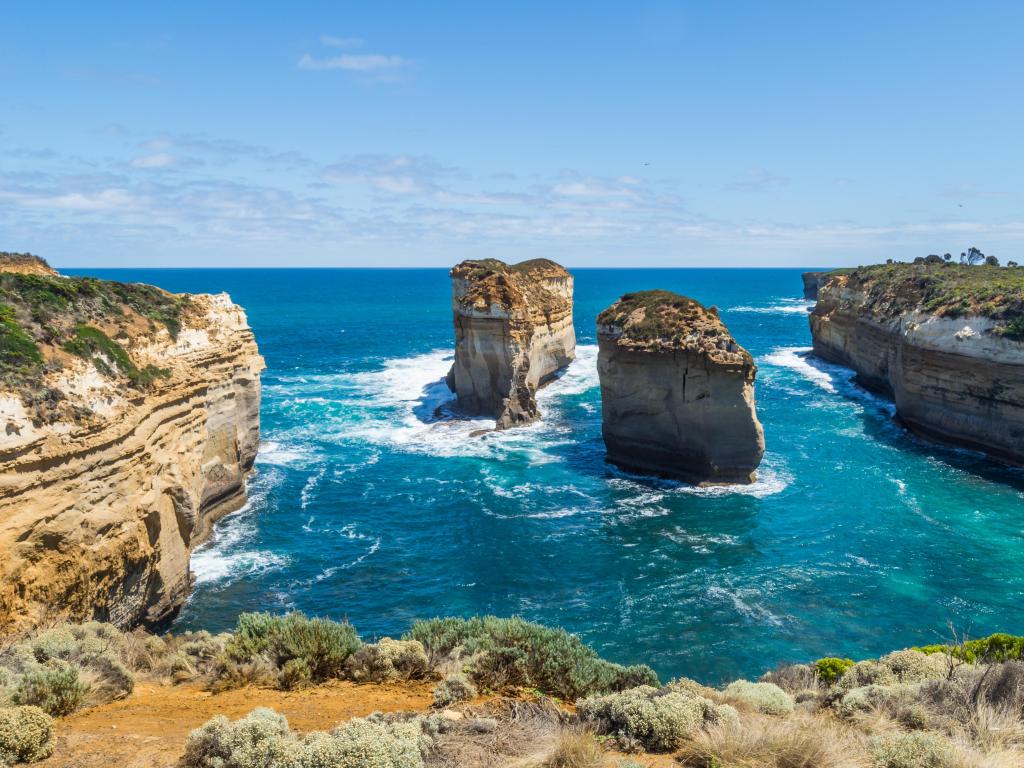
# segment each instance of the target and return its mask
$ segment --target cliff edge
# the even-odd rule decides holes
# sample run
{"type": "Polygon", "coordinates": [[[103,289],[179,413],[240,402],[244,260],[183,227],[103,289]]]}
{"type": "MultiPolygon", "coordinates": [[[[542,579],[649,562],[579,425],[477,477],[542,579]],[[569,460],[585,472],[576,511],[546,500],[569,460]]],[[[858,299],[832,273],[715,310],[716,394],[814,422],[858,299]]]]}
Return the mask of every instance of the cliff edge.
{"type": "Polygon", "coordinates": [[[264,366],[244,312],[225,295],[174,295],[153,287],[16,269],[0,259],[0,634],[61,616],[77,620],[96,618],[127,628],[138,623],[157,624],[173,616],[190,591],[189,552],[207,535],[214,520],[244,503],[246,476],[254,462],[259,440],[260,373],[264,366]]]}
{"type": "Polygon", "coordinates": [[[755,365],[750,354],[734,340],[714,309],[710,309],[693,300],[665,290],[626,294],[598,316],[599,370],[602,402],[602,432],[610,461],[622,467],[671,476],[702,485],[752,483],[764,451],[764,437],[754,404],[755,365]]]}
{"type": "Polygon", "coordinates": [[[1013,464],[1024,465],[1024,268],[923,263],[875,265],[834,276],[822,289],[810,320],[816,356],[854,369],[861,384],[894,400],[900,422],[923,436],[985,452],[991,456],[1013,464]]]}
{"type": "Polygon", "coordinates": [[[549,381],[575,357],[575,336],[572,317],[573,278],[563,267],[544,258],[511,265],[493,259],[464,261],[452,269],[455,340],[455,360],[447,378],[448,386],[457,396],[460,409],[467,414],[494,417],[500,429],[528,423],[539,417],[535,396],[537,389],[549,381]]]}

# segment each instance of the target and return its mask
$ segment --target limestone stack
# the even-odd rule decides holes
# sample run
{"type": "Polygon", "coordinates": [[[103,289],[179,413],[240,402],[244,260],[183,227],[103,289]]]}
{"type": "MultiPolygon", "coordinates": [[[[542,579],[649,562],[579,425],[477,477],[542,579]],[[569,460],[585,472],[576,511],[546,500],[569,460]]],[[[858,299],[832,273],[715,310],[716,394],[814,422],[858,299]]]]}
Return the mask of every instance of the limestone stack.
{"type": "Polygon", "coordinates": [[[609,461],[625,468],[682,479],[695,485],[744,484],[753,482],[764,451],[763,431],[756,414],[754,395],[756,367],[750,354],[733,339],[714,308],[706,308],[694,300],[666,291],[648,291],[626,294],[598,316],[599,368],[602,403],[602,431],[609,461]]]}
{"type": "Polygon", "coordinates": [[[455,359],[447,378],[448,387],[457,395],[459,407],[465,414],[494,417],[498,430],[528,423],[539,417],[535,395],[537,390],[557,375],[575,357],[575,336],[572,317],[573,278],[563,267],[549,260],[537,259],[510,265],[494,259],[464,261],[452,269],[455,340],[455,359]]]}
{"type": "Polygon", "coordinates": [[[921,263],[867,266],[834,277],[823,287],[810,320],[815,355],[853,369],[862,385],[894,400],[899,420],[916,434],[980,451],[1007,462],[1024,466],[1024,268],[921,263]]]}
{"type": "Polygon", "coordinates": [[[138,623],[159,624],[175,615],[190,591],[189,553],[209,534],[213,521],[244,504],[246,477],[253,464],[259,443],[260,374],[264,366],[243,310],[226,295],[172,295],[153,287],[7,270],[0,260],[0,334],[20,356],[0,356],[0,634],[57,618],[105,620],[126,628],[138,623]]]}

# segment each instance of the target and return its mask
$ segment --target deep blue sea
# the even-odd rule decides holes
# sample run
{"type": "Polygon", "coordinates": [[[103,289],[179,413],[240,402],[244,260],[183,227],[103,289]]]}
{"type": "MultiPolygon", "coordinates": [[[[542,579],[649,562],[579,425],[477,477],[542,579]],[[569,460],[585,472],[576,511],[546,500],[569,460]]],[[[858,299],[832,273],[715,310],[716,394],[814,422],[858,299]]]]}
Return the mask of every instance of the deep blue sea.
{"type": "Polygon", "coordinates": [[[172,291],[227,292],[245,308],[268,366],[263,378],[262,445],[245,508],[219,522],[213,541],[193,555],[196,589],[176,627],[228,629],[240,611],[298,609],[317,615],[350,619],[365,637],[402,633],[414,618],[438,615],[515,614],[572,630],[611,660],[652,664],[664,678],[681,674],[709,682],[761,672],[779,662],[837,654],[858,658],[945,637],[947,620],[976,636],[998,630],[1024,633],[1024,473],[988,464],[977,455],[923,443],[893,423],[891,406],[853,385],[849,371],[806,358],[810,340],[799,270],[576,270],[575,319],[579,358],[539,396],[544,419],[531,427],[470,438],[481,422],[435,422],[434,410],[450,396],[443,384],[453,345],[449,279],[445,270],[151,270],[90,270],[103,278],[151,282],[172,291]],[[703,489],[622,473],[603,462],[594,317],[623,292],[650,288],[671,289],[719,307],[725,323],[759,363],[755,396],[768,447],[757,484],[745,488],[703,489]]]}

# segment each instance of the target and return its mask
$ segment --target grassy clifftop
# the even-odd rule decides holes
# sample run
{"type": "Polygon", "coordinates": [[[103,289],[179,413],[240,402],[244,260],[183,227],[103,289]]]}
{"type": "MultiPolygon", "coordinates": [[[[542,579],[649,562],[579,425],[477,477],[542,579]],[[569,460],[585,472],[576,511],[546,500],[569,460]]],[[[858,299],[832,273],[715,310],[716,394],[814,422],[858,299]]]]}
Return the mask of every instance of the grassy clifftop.
{"type": "Polygon", "coordinates": [[[838,270],[828,273],[845,281],[845,286],[866,294],[868,307],[875,315],[894,316],[905,312],[918,310],[949,317],[977,315],[993,319],[999,324],[1000,332],[1016,338],[1024,338],[1024,267],[1004,267],[988,265],[968,265],[948,263],[895,263],[861,267],[851,270],[838,270]]]}
{"type": "Polygon", "coordinates": [[[9,271],[0,266],[0,387],[16,392],[42,421],[81,416],[61,407],[61,393],[41,383],[45,375],[59,372],[74,358],[89,360],[104,377],[123,379],[130,387],[143,388],[166,373],[157,367],[136,365],[129,350],[132,344],[165,329],[172,338],[177,337],[184,314],[189,310],[189,297],[173,295],[153,286],[115,282],[86,277],[68,277],[37,271],[9,271]]]}

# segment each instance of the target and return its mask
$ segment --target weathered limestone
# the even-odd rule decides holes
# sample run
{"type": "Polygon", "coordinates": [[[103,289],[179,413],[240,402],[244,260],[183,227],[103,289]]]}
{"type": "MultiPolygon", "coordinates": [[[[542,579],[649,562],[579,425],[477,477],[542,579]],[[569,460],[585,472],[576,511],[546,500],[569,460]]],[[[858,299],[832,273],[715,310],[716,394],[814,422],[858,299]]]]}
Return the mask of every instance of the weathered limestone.
{"type": "Polygon", "coordinates": [[[598,317],[599,371],[602,401],[602,432],[610,461],[625,468],[678,478],[700,485],[752,483],[764,452],[763,430],[756,414],[754,398],[755,363],[749,353],[734,341],[713,307],[709,309],[688,298],[664,290],[626,294],[598,317]]]}
{"type": "Polygon", "coordinates": [[[864,268],[834,278],[822,290],[810,320],[815,355],[854,369],[860,384],[894,400],[899,420],[913,431],[925,437],[978,450],[1007,463],[1024,465],[1024,344],[1014,325],[1022,316],[1019,298],[1011,298],[1014,283],[1018,294],[1024,286],[1024,270],[982,266],[898,264],[864,268]],[[983,282],[989,275],[994,282],[990,291],[983,282]],[[962,287],[954,281],[974,281],[981,290],[967,282],[962,287]]]}
{"type": "Polygon", "coordinates": [[[827,282],[830,272],[828,271],[810,271],[802,273],[803,286],[804,292],[804,298],[810,300],[817,300],[820,288],[827,282]]]}
{"type": "Polygon", "coordinates": [[[0,271],[22,274],[29,274],[53,276],[58,273],[43,259],[30,253],[22,253],[0,252],[0,271]]]}
{"type": "Polygon", "coordinates": [[[163,372],[146,388],[131,388],[104,363],[71,356],[58,347],[45,349],[46,360],[59,360],[59,368],[38,384],[62,393],[61,405],[77,407],[83,421],[39,422],[19,390],[0,391],[0,634],[61,617],[110,621],[121,627],[162,623],[176,613],[190,592],[189,556],[219,517],[239,507],[245,501],[245,479],[254,462],[259,442],[260,373],[264,366],[243,310],[225,294],[190,296],[176,336],[127,307],[109,323],[93,318],[113,338],[117,338],[137,366],[157,365],[163,372]]]}
{"type": "Polygon", "coordinates": [[[494,417],[498,430],[528,423],[540,416],[535,399],[536,390],[556,376],[575,357],[575,337],[572,318],[573,278],[563,267],[544,258],[511,265],[492,259],[464,261],[451,270],[453,285],[453,310],[456,342],[454,363],[447,377],[448,386],[457,396],[460,409],[467,414],[494,417]]]}

